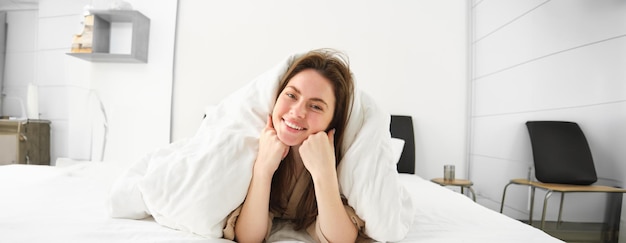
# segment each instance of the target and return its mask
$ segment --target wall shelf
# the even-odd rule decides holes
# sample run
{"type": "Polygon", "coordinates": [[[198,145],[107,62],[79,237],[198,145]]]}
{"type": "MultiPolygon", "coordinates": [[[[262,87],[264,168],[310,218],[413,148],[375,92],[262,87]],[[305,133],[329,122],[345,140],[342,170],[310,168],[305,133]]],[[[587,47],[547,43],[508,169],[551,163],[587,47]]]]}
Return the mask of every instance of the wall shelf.
{"type": "Polygon", "coordinates": [[[83,33],[84,38],[90,38],[91,46],[87,48],[76,49],[73,44],[72,53],[66,54],[92,62],[118,62],[141,63],[147,63],[148,59],[148,51],[150,23],[150,19],[138,11],[132,10],[93,10],[89,12],[93,17],[93,25],[90,33],[83,33]],[[126,54],[114,53],[110,53],[111,23],[131,23],[132,27],[132,36],[130,53],[126,54]]]}

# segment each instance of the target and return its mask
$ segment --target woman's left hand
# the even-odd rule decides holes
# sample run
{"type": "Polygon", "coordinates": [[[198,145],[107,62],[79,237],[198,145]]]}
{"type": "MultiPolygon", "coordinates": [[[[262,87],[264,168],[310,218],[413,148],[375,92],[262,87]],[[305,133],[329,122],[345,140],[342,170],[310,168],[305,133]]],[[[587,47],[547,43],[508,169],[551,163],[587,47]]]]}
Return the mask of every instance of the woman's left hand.
{"type": "Polygon", "coordinates": [[[314,179],[316,178],[323,177],[328,173],[332,173],[336,177],[334,139],[335,129],[332,129],[327,133],[323,131],[310,135],[302,144],[299,149],[300,155],[306,168],[314,179]]]}

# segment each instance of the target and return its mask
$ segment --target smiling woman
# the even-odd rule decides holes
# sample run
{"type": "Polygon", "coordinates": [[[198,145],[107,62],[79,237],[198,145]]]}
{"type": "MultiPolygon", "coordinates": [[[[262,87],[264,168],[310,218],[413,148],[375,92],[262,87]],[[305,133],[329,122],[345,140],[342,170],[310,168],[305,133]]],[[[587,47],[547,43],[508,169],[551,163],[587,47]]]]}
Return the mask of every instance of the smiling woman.
{"type": "Polygon", "coordinates": [[[305,230],[312,239],[319,242],[333,241],[346,242],[355,241],[358,232],[362,239],[368,238],[363,232],[363,222],[348,204],[344,196],[340,194],[336,169],[342,157],[341,146],[354,91],[353,79],[347,62],[342,53],[328,49],[310,51],[296,59],[290,66],[280,81],[275,104],[259,141],[259,153],[254,164],[252,180],[244,203],[230,215],[224,233],[225,238],[239,240],[243,242],[269,240],[273,226],[287,224],[296,231],[305,230]],[[268,206],[270,210],[269,221],[257,219],[267,214],[268,206]]]}

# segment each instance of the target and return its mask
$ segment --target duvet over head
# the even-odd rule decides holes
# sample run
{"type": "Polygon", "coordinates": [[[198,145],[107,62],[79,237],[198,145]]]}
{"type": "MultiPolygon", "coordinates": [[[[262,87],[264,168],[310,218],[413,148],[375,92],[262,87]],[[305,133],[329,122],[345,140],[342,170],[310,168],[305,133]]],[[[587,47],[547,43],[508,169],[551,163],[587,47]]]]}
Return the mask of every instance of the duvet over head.
{"type": "MultiPolygon", "coordinates": [[[[196,134],[189,139],[178,141],[152,152],[136,163],[117,180],[111,190],[109,204],[112,217],[140,219],[152,215],[158,223],[168,227],[212,238],[220,238],[227,215],[241,204],[245,198],[252,174],[252,169],[258,150],[258,139],[273,106],[278,83],[281,76],[299,54],[294,54],[224,99],[217,105],[206,110],[206,116],[196,134]]],[[[356,87],[350,116],[344,135],[342,159],[338,167],[340,190],[359,216],[366,222],[365,233],[377,241],[399,241],[405,237],[411,225],[415,212],[410,196],[400,184],[396,166],[397,155],[393,152],[389,130],[390,115],[381,109],[372,98],[356,87]]]]}

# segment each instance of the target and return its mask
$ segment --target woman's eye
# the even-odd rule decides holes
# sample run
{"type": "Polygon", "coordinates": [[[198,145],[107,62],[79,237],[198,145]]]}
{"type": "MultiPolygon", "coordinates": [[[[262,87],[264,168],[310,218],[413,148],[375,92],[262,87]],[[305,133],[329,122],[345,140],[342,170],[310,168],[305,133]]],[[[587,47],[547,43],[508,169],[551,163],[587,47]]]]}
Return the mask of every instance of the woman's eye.
{"type": "Polygon", "coordinates": [[[295,99],[295,95],[290,93],[285,94],[290,98],[295,99]]]}
{"type": "Polygon", "coordinates": [[[317,105],[311,105],[311,107],[315,110],[322,111],[322,107],[317,105]]]}

